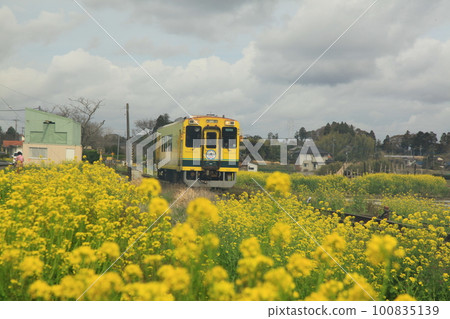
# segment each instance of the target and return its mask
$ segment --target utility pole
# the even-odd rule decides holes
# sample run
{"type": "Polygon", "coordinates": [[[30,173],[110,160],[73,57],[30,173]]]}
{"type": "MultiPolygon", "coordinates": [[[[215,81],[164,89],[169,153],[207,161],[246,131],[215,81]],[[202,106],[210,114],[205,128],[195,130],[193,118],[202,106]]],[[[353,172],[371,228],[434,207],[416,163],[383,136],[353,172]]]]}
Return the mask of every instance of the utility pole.
{"type": "MultiPolygon", "coordinates": [[[[127,133],[126,131],[127,137],[127,142],[130,138],[130,134],[129,117],[129,105],[130,104],[126,103],[126,119],[127,133]]],[[[127,172],[128,178],[131,182],[132,176],[132,169],[129,162],[128,164],[127,162],[127,172]]]]}
{"type": "Polygon", "coordinates": [[[333,143],[332,146],[332,151],[333,161],[335,158],[335,139],[333,136],[332,143],[333,143]]]}
{"type": "Polygon", "coordinates": [[[19,140],[19,133],[17,131],[17,122],[19,121],[17,118],[13,120],[15,123],[15,139],[18,140],[19,140]]]}
{"type": "Polygon", "coordinates": [[[118,135],[117,150],[117,160],[119,160],[120,145],[120,136],[121,135],[117,134],[118,135]]]}

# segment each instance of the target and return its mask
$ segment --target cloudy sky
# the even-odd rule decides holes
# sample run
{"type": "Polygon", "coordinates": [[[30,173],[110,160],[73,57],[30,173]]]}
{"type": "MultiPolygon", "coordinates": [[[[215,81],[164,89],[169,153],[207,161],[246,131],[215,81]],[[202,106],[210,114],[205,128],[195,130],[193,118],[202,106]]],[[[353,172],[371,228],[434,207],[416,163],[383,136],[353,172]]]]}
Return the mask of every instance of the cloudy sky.
{"type": "MultiPolygon", "coordinates": [[[[182,116],[213,113],[234,118],[241,122],[243,133],[265,135],[271,131],[287,138],[302,126],[310,131],[332,121],[345,121],[366,130],[373,129],[379,138],[407,131],[432,130],[439,135],[450,128],[450,2],[445,0],[377,0],[337,0],[188,0],[75,0],[2,0],[0,7],[0,95],[0,110],[8,110],[7,104],[16,109],[41,106],[46,108],[69,103],[69,98],[83,97],[105,102],[95,118],[122,135],[125,127],[124,107],[129,102],[132,120],[155,117],[167,111],[172,119],[182,116]]],[[[23,112],[0,112],[0,127],[13,125],[12,119],[19,118],[19,130],[23,124],[23,112]]]]}

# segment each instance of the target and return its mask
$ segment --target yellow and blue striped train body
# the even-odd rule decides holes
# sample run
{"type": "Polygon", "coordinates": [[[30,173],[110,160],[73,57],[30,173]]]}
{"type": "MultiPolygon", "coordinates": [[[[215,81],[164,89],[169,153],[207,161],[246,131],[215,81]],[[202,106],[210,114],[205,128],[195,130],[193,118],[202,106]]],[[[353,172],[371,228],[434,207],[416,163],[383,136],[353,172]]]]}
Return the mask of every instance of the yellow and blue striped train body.
{"type": "Polygon", "coordinates": [[[158,177],[171,181],[181,180],[188,185],[208,187],[228,188],[233,186],[236,181],[236,176],[239,169],[239,141],[240,131],[239,124],[236,120],[212,115],[207,115],[181,119],[157,129],[160,148],[156,149],[155,157],[156,163],[164,163],[158,170],[158,177]]]}

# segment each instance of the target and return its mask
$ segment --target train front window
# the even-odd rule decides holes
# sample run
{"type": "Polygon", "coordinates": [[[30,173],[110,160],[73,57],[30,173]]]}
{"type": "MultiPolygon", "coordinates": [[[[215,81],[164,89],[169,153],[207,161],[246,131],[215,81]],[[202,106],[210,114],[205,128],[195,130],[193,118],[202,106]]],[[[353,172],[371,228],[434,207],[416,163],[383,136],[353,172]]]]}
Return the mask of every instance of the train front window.
{"type": "Polygon", "coordinates": [[[233,127],[224,127],[222,130],[223,146],[224,148],[233,149],[237,147],[237,128],[233,127]]]}
{"type": "Polygon", "coordinates": [[[217,144],[217,133],[215,132],[207,132],[206,135],[206,147],[209,148],[216,148],[217,144]]]}
{"type": "Polygon", "coordinates": [[[196,147],[200,147],[201,143],[200,144],[201,136],[201,127],[199,126],[187,126],[186,129],[186,135],[185,146],[188,147],[194,147],[194,144],[195,144],[195,148],[196,147]],[[196,141],[198,142],[194,143],[194,140],[198,140],[196,141]]]}

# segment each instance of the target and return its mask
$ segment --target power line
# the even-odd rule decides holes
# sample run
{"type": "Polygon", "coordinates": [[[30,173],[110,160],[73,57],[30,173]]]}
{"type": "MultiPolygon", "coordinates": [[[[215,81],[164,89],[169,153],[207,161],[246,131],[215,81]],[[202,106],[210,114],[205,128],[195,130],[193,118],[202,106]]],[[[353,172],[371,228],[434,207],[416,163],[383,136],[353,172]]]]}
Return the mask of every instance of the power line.
{"type": "Polygon", "coordinates": [[[0,87],[1,86],[11,91],[23,96],[36,100],[47,103],[48,104],[52,105],[56,105],[56,103],[51,102],[35,97],[32,96],[24,93],[0,83],[0,87]]]}
{"type": "Polygon", "coordinates": [[[17,113],[5,100],[5,99],[2,98],[4,97],[0,97],[0,98],[4,103],[5,104],[9,107],[8,108],[16,114],[16,118],[18,118],[19,115],[17,113]]]}

